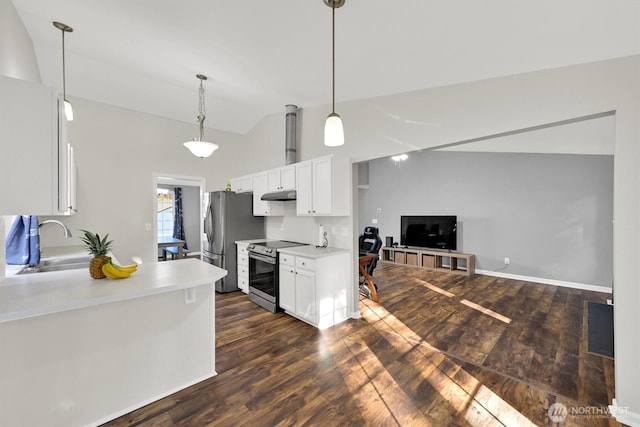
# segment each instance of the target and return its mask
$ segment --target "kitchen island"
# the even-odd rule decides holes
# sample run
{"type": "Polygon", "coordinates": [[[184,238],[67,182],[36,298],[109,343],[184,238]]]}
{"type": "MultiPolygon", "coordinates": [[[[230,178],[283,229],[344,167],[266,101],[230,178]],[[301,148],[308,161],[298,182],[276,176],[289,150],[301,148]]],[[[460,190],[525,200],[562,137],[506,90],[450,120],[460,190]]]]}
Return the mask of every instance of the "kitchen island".
{"type": "Polygon", "coordinates": [[[214,282],[226,275],[226,271],[195,259],[185,259],[171,262],[143,264],[130,278],[119,280],[91,279],[86,269],[15,276],[6,278],[0,286],[0,425],[21,426],[45,425],[50,426],[97,425],[215,375],[214,282]]]}

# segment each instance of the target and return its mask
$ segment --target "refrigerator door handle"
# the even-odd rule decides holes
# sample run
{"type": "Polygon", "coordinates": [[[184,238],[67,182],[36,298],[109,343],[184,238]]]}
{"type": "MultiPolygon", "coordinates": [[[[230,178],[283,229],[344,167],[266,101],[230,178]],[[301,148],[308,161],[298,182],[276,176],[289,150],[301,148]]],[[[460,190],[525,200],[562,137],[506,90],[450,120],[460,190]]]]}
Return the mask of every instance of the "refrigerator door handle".
{"type": "Polygon", "coordinates": [[[204,232],[207,239],[207,242],[211,242],[213,233],[213,214],[211,204],[207,207],[207,212],[204,223],[204,232]]]}

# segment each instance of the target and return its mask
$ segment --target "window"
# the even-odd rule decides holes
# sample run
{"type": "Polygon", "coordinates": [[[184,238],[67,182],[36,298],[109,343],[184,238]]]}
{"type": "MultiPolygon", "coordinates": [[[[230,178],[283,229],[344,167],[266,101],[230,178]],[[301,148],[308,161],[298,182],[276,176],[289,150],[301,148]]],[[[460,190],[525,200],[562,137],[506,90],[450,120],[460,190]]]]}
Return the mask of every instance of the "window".
{"type": "Polygon", "coordinates": [[[157,188],[157,236],[166,236],[171,237],[173,236],[174,216],[174,193],[171,189],[165,188],[157,188]]]}

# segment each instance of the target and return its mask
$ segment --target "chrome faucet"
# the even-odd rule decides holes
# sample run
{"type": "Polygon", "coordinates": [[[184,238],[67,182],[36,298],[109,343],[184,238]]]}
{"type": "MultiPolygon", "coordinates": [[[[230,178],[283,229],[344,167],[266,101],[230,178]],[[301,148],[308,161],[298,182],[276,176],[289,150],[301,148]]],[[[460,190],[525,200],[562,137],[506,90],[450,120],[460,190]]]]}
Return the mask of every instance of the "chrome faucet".
{"type": "Polygon", "coordinates": [[[57,220],[44,220],[46,221],[42,221],[39,225],[39,228],[46,224],[54,223],[57,224],[63,228],[65,238],[71,238],[72,234],[68,227],[61,222],[57,220]]]}

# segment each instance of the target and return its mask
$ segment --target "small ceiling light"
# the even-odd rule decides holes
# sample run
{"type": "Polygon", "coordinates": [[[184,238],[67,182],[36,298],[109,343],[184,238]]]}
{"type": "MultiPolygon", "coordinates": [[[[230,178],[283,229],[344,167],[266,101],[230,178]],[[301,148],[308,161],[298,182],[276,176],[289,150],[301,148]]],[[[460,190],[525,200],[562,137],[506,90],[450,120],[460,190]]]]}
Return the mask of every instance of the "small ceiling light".
{"type": "Polygon", "coordinates": [[[324,0],[324,3],[328,6],[332,8],[332,111],[326,119],[324,133],[324,145],[329,146],[340,146],[344,144],[344,133],[342,121],[339,115],[335,111],[335,9],[344,5],[345,0],[324,0]]]}
{"type": "Polygon", "coordinates": [[[406,154],[399,154],[401,155],[392,156],[391,159],[395,162],[399,162],[404,161],[408,159],[408,155],[406,154]]]}
{"type": "Polygon", "coordinates": [[[191,141],[186,141],[183,145],[190,150],[192,154],[198,157],[203,158],[209,157],[213,152],[220,147],[216,144],[203,140],[204,134],[204,123],[206,111],[205,110],[204,88],[203,81],[208,79],[206,75],[198,74],[195,76],[200,80],[199,93],[199,107],[197,119],[199,126],[199,135],[198,139],[195,138],[191,141]]]}
{"type": "Polygon", "coordinates": [[[62,60],[63,82],[63,94],[64,104],[65,116],[68,121],[73,121],[73,111],[71,103],[67,100],[66,95],[66,86],[65,53],[65,32],[73,32],[73,28],[72,28],[65,24],[55,21],[54,20],[53,24],[57,29],[61,30],[62,36],[62,60]]]}

